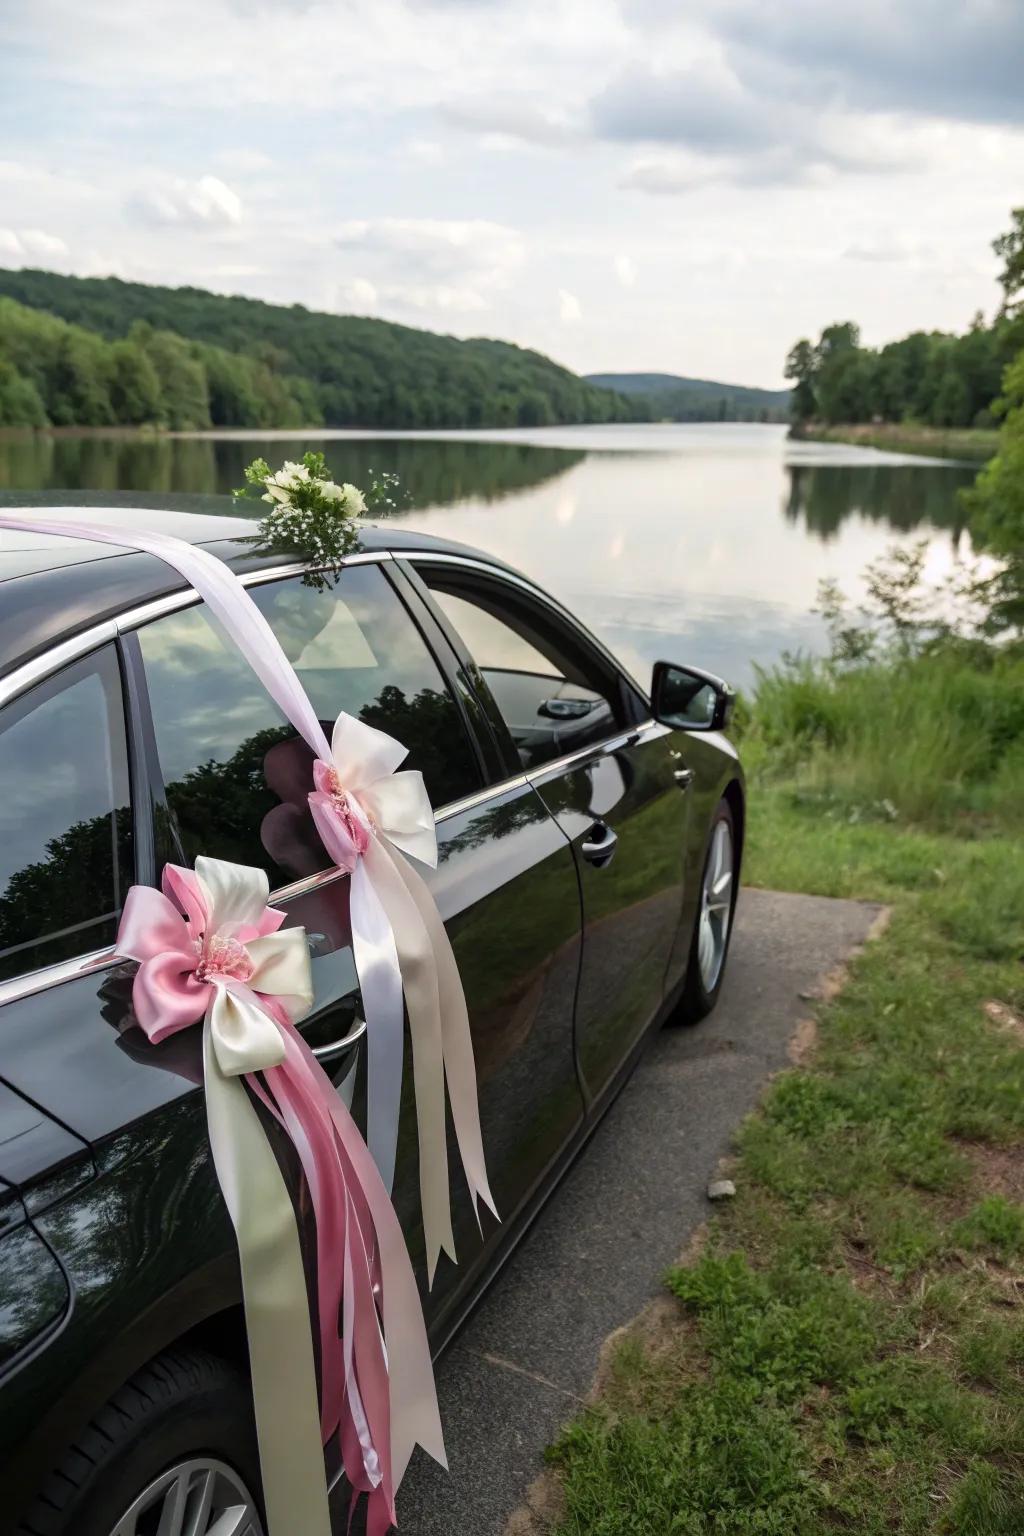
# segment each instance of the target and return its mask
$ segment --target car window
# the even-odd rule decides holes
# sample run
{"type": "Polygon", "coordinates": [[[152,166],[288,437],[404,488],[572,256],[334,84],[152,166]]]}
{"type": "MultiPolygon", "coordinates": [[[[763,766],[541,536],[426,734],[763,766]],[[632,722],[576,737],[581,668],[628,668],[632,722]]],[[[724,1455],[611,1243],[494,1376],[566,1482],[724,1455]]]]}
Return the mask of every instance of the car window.
{"type": "MultiPolygon", "coordinates": [[[[190,862],[201,853],[265,867],[273,887],[329,866],[308,812],[306,797],[312,783],[312,754],[278,710],[235,645],[226,640],[201,604],[155,621],[139,631],[161,770],[180,855],[190,862]]],[[[475,791],[482,783],[475,756],[456,702],[413,620],[378,565],[349,566],[327,592],[313,591],[296,578],[252,588],[252,596],[270,623],[306,689],[328,736],[341,709],[399,739],[410,751],[404,766],[421,770],[435,809],[475,791]]]]}
{"type": "Polygon", "coordinates": [[[422,573],[436,600],[472,656],[483,677],[525,768],[537,767],[614,735],[624,720],[618,681],[551,612],[514,593],[506,583],[427,569],[422,573]]]}
{"type": "Polygon", "coordinates": [[[0,712],[0,980],[106,947],[115,937],[123,899],[133,873],[128,766],[119,671],[114,651],[109,646],[34,687],[0,712]]]}

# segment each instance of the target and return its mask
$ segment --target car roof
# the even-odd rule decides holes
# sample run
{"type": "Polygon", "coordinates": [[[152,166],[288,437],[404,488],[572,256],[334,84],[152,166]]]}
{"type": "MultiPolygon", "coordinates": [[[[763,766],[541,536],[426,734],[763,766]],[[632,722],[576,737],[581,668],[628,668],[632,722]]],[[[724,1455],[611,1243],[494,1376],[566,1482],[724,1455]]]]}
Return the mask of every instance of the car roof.
{"type": "MultiPolygon", "coordinates": [[[[0,677],[57,643],[118,614],[189,586],[177,571],[154,556],[110,545],[41,532],[22,533],[0,527],[0,677]]],[[[207,549],[239,574],[288,564],[288,552],[259,555],[249,541],[256,532],[256,519],[242,515],[230,498],[217,496],[76,494],[10,495],[0,497],[0,516],[85,520],[163,532],[207,549]]],[[[395,522],[360,525],[360,549],[370,553],[396,550],[468,555],[509,571],[505,563],[469,546],[410,530],[395,522]]]]}

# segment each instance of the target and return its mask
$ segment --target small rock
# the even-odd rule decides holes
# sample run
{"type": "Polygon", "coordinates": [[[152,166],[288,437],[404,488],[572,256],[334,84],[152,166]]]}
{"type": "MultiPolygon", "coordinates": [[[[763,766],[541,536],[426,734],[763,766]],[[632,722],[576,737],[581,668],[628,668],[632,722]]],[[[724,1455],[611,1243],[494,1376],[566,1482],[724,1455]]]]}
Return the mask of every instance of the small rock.
{"type": "Polygon", "coordinates": [[[736,1193],[736,1185],[729,1179],[718,1179],[709,1181],[707,1188],[707,1199],[714,1201],[733,1198],[736,1193]]]}

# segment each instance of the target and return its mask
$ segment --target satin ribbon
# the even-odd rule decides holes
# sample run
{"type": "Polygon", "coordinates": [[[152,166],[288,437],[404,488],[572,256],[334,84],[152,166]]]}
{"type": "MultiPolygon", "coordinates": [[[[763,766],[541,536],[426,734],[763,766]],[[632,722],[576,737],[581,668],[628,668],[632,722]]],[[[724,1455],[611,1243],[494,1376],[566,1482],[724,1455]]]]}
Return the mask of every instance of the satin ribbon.
{"type": "Polygon", "coordinates": [[[487,1179],[480,1124],[473,1050],[463,989],[447,935],[427,886],[405,858],[407,854],[434,867],[437,854],[433,815],[420,774],[397,771],[407,752],[396,740],[343,713],[337,720],[330,745],[301,683],[267,621],[233,573],[206,550],[165,535],[76,519],[1,517],[0,526],[91,539],[157,554],[190,582],[237,645],[274,700],[315,754],[315,788],[308,803],[330,859],[351,873],[349,905],[354,954],[368,1026],[368,1139],[387,1189],[393,1180],[402,1076],[401,1003],[403,991],[409,1015],[416,1092],[421,1194],[429,1281],[442,1249],[454,1258],[445,1131],[445,1082],[460,1156],[478,1220],[480,1200],[497,1215],[487,1179]]]}
{"type": "Polygon", "coordinates": [[[269,1536],[330,1536],[330,1521],[321,1445],[337,1433],[352,1488],[368,1495],[367,1531],[382,1536],[395,1520],[395,1491],[417,1440],[444,1465],[444,1450],[422,1310],[401,1230],[377,1170],[350,1116],[293,1025],[313,1004],[311,968],[303,929],[280,929],[286,914],[267,907],[268,881],[263,871],[200,856],[194,872],[167,865],[162,892],[133,886],[127,897],[115,951],[140,963],[132,991],[137,1021],[153,1043],[204,1020],[203,1052],[208,1122],[215,1167],[238,1240],[269,1536]],[[317,1424],[317,1390],[305,1275],[293,1206],[272,1149],[242,1079],[282,1125],[299,1153],[316,1220],[322,1408],[317,1424]]]}
{"type": "MultiPolygon", "coordinates": [[[[440,1250],[456,1258],[450,1208],[445,1107],[446,1079],[456,1139],[478,1221],[480,1200],[497,1215],[487,1178],[478,1105],[474,1056],[467,1009],[455,959],[433,897],[405,854],[435,868],[438,856],[434,816],[420,772],[399,770],[408,750],[393,738],[342,711],[333,729],[329,756],[314,763],[315,790],[308,798],[314,822],[331,860],[352,874],[350,906],[354,946],[369,933],[391,933],[410,1021],[417,1114],[421,1197],[429,1279],[433,1279],[440,1250]]],[[[393,1168],[399,1106],[397,1098],[385,1104],[379,1100],[370,1118],[371,1150],[375,1129],[393,1168]]],[[[400,1085],[400,1060],[393,1080],[400,1085]]],[[[381,969],[393,975],[390,959],[381,969]]],[[[373,948],[373,964],[382,952],[373,948]]],[[[382,1043],[382,1053],[396,1046],[382,1043]]]]}

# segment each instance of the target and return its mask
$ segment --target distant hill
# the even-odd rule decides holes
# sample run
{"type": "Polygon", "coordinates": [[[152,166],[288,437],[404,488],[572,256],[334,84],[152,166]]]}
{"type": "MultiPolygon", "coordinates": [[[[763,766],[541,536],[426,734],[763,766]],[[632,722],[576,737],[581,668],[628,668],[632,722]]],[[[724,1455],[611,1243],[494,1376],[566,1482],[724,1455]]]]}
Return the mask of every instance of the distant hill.
{"type": "Polygon", "coordinates": [[[37,270],[0,270],[0,425],[102,425],[151,422],[180,429],[225,426],[373,426],[402,428],[523,426],[632,419],[630,404],[623,397],[588,382],[539,353],[493,339],[462,340],[377,319],[315,312],[297,304],[285,307],[189,287],[167,288],[106,278],[75,278],[37,270]]]}
{"type": "Polygon", "coordinates": [[[588,383],[611,390],[630,399],[634,408],[634,420],[639,411],[643,419],[689,421],[728,420],[749,421],[788,421],[790,395],[788,390],[768,390],[660,373],[605,373],[585,376],[588,383]]]}

